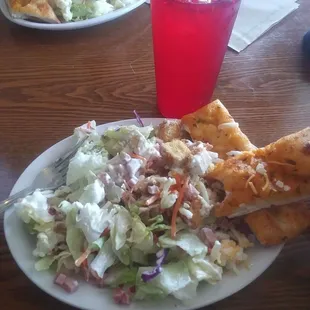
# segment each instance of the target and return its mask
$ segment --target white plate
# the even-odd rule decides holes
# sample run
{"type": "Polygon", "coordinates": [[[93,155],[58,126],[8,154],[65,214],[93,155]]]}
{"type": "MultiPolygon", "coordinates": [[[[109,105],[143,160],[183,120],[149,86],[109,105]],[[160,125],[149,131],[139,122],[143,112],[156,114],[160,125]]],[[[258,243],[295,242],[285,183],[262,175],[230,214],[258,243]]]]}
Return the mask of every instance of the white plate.
{"type": "Polygon", "coordinates": [[[57,24],[51,24],[34,22],[26,20],[13,18],[10,13],[7,5],[5,0],[0,0],[0,8],[3,14],[7,19],[16,24],[30,28],[40,29],[45,30],[71,30],[90,27],[110,21],[128,13],[143,4],[146,0],[137,0],[137,2],[123,8],[119,9],[98,17],[82,21],[72,22],[57,24]]]}
{"type": "MultiPolygon", "coordinates": [[[[68,304],[75,306],[79,308],[97,310],[124,310],[124,307],[114,304],[110,289],[100,289],[92,286],[86,283],[81,283],[78,291],[73,294],[68,294],[59,287],[53,284],[54,274],[47,272],[37,272],[34,268],[34,258],[31,251],[35,248],[35,241],[34,237],[28,234],[23,224],[12,208],[5,213],[4,222],[4,229],[7,242],[11,252],[16,262],[29,279],[44,291],[54,297],[68,304]]],[[[266,248],[257,246],[247,252],[249,255],[252,266],[249,270],[241,270],[238,276],[228,273],[225,274],[222,280],[217,285],[200,284],[197,298],[185,305],[179,305],[178,309],[185,310],[202,307],[213,303],[231,295],[245,287],[259,276],[274,260],[282,249],[282,245],[274,247],[266,248]]],[[[50,148],[33,161],[27,168],[20,177],[13,188],[11,195],[27,186],[33,181],[35,175],[44,167],[51,163],[65,151],[69,149],[72,143],[71,136],[59,142],[50,148]]],[[[154,302],[136,302],[125,308],[127,309],[136,310],[169,310],[174,309],[175,305],[179,303],[173,297],[154,302]]],[[[136,120],[126,120],[98,126],[98,130],[101,134],[109,127],[123,125],[136,124],[136,120]]],[[[151,124],[158,125],[163,119],[143,119],[145,124],[151,124]]]]}

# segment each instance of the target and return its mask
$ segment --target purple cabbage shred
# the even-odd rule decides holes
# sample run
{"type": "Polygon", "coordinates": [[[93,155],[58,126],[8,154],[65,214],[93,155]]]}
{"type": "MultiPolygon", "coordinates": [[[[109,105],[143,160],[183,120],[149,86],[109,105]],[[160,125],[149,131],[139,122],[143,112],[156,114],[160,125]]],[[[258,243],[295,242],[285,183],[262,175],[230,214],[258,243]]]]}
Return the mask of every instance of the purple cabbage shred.
{"type": "Polygon", "coordinates": [[[135,109],[133,112],[135,115],[136,119],[138,123],[141,127],[145,127],[144,126],[143,122],[139,115],[136,111],[135,109]]]}
{"type": "Polygon", "coordinates": [[[156,266],[153,270],[149,271],[146,271],[142,273],[141,277],[144,282],[148,282],[150,281],[160,274],[162,270],[162,265],[164,262],[164,261],[168,254],[168,249],[162,249],[156,253],[157,260],[156,261],[156,266]]]}

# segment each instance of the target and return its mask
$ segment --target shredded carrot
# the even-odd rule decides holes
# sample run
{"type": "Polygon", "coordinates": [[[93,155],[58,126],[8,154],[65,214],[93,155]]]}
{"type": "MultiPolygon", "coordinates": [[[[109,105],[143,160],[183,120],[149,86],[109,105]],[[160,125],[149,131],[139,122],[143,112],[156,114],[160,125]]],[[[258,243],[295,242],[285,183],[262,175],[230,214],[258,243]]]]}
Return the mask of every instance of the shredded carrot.
{"type": "Polygon", "coordinates": [[[90,272],[88,268],[88,264],[87,259],[83,261],[82,266],[82,270],[84,274],[84,278],[87,283],[89,281],[90,273],[90,272]]]}
{"type": "Polygon", "coordinates": [[[283,163],[276,161],[269,161],[266,163],[271,164],[276,164],[284,166],[295,167],[295,165],[293,164],[287,163],[283,163]]]}
{"type": "Polygon", "coordinates": [[[269,178],[267,174],[268,173],[264,173],[263,175],[265,178],[266,182],[263,188],[261,189],[264,191],[269,187],[270,183],[269,178]]]}
{"type": "Polygon", "coordinates": [[[133,153],[132,153],[129,155],[133,158],[139,159],[143,161],[147,161],[148,160],[144,157],[140,155],[133,153]]]}
{"type": "Polygon", "coordinates": [[[258,193],[253,183],[251,182],[249,182],[249,185],[255,195],[259,194],[258,193]]]}
{"type": "Polygon", "coordinates": [[[80,257],[75,261],[75,265],[78,267],[82,266],[80,265],[87,267],[87,258],[91,252],[91,250],[90,249],[86,249],[86,251],[84,251],[80,257]]]}
{"type": "Polygon", "coordinates": [[[176,185],[180,185],[182,182],[184,178],[185,177],[180,174],[176,172],[172,172],[171,175],[176,181],[176,185]]]}
{"type": "Polygon", "coordinates": [[[182,186],[181,188],[180,186],[179,194],[176,202],[173,208],[173,210],[171,222],[171,237],[174,238],[175,238],[176,234],[176,221],[178,212],[181,207],[185,192],[189,182],[189,177],[186,177],[182,186]]]}
{"type": "Polygon", "coordinates": [[[159,192],[158,194],[156,194],[153,196],[152,196],[145,201],[145,205],[148,206],[152,204],[157,201],[160,197],[160,196],[159,192]]]}
{"type": "Polygon", "coordinates": [[[107,226],[107,228],[105,228],[101,235],[100,236],[100,237],[104,237],[109,236],[110,232],[110,230],[107,226]]]}
{"type": "Polygon", "coordinates": [[[172,172],[171,175],[176,181],[176,184],[171,185],[169,189],[170,192],[179,191],[181,186],[184,179],[184,175],[183,177],[182,175],[175,172],[172,172]]]}
{"type": "Polygon", "coordinates": [[[173,184],[175,185],[171,185],[169,189],[170,192],[179,191],[180,185],[181,184],[173,184]]]}
{"type": "Polygon", "coordinates": [[[250,176],[247,181],[245,187],[247,188],[250,182],[255,176],[255,174],[254,174],[250,176]]]}
{"type": "Polygon", "coordinates": [[[82,263],[82,265],[84,268],[88,268],[88,264],[87,257],[82,263]]]}

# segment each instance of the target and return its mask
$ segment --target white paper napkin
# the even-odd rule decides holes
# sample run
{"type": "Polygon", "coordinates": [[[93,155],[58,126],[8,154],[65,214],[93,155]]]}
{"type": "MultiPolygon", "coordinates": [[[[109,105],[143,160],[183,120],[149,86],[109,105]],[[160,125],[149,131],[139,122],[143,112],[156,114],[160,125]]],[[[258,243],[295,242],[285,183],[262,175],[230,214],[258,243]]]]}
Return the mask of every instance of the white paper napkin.
{"type": "MultiPolygon", "coordinates": [[[[295,0],[242,0],[240,8],[228,46],[238,52],[240,52],[280,21],[290,13],[299,7],[295,0]]],[[[150,3],[150,0],[146,0],[146,3],[150,3]]]]}
{"type": "Polygon", "coordinates": [[[229,47],[239,52],[246,48],[250,44],[289,14],[290,13],[299,7],[295,0],[242,0],[239,12],[232,33],[229,43],[229,47]]]}

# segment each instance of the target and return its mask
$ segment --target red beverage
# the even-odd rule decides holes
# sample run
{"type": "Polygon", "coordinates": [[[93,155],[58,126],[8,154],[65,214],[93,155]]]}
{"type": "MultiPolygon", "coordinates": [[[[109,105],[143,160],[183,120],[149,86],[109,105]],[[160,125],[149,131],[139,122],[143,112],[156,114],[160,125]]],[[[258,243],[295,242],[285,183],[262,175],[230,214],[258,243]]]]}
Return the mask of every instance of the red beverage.
{"type": "Polygon", "coordinates": [[[217,79],[240,4],[240,0],[213,0],[212,2],[195,0],[151,0],[153,36],[157,99],[158,108],[165,117],[179,118],[198,109],[202,106],[210,102],[217,79]]]}

